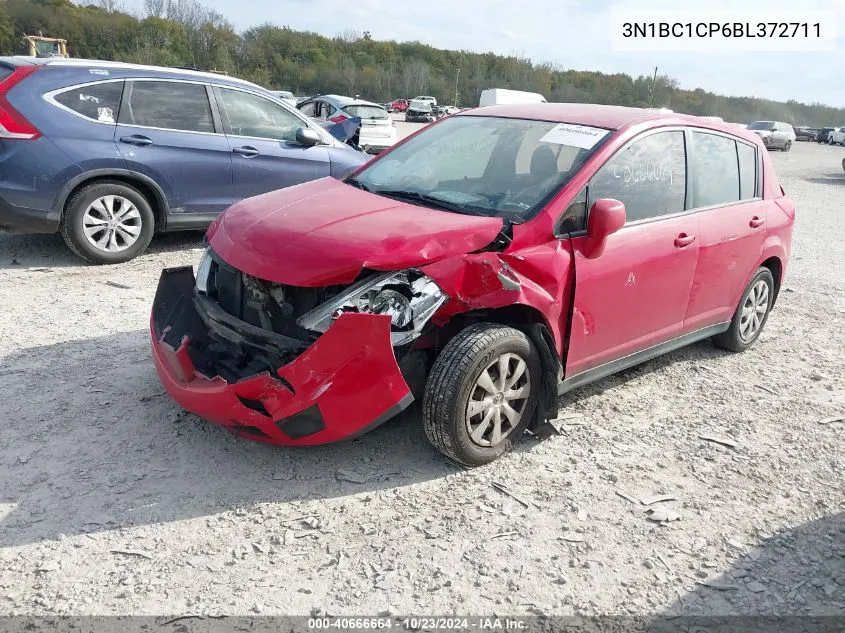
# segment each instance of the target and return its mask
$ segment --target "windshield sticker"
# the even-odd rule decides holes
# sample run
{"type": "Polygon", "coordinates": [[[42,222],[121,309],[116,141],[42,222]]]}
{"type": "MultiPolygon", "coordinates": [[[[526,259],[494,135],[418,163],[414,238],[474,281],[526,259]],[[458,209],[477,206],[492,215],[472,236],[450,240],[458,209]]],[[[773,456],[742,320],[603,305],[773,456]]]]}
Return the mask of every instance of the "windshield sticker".
{"type": "Polygon", "coordinates": [[[109,71],[104,69],[89,69],[89,74],[108,76],[109,75],[109,71]]]}
{"type": "Polygon", "coordinates": [[[544,143],[567,145],[577,147],[584,149],[590,149],[609,133],[606,130],[585,126],[563,123],[556,126],[541,138],[539,142],[544,143]]]}

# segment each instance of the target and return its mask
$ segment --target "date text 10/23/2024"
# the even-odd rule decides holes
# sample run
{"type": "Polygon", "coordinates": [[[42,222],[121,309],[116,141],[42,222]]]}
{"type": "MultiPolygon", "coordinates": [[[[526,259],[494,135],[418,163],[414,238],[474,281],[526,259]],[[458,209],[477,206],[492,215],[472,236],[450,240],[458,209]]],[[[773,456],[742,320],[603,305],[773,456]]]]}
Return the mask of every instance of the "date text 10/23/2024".
{"type": "Polygon", "coordinates": [[[395,629],[411,631],[523,631],[528,629],[528,619],[516,617],[447,617],[425,616],[408,616],[406,617],[317,617],[308,619],[307,627],[309,631],[364,631],[369,630],[374,631],[395,629]]]}

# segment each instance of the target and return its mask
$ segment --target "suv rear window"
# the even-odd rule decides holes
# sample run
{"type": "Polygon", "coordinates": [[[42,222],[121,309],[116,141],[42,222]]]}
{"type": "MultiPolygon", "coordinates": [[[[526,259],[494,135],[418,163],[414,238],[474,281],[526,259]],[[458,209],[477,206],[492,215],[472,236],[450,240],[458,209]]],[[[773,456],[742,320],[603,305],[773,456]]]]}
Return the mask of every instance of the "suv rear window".
{"type": "Polygon", "coordinates": [[[205,85],[175,81],[133,81],[128,111],[121,119],[121,123],[149,127],[192,132],[214,133],[215,129],[205,85]]]}
{"type": "Polygon", "coordinates": [[[388,113],[382,108],[376,106],[364,105],[351,105],[345,107],[344,110],[353,117],[360,117],[361,119],[372,120],[379,120],[388,119],[389,117],[388,113]]]}
{"type": "Polygon", "coordinates": [[[70,89],[57,94],[54,98],[56,102],[78,114],[92,120],[108,123],[113,123],[117,121],[123,88],[123,81],[113,81],[88,85],[70,89]]]}

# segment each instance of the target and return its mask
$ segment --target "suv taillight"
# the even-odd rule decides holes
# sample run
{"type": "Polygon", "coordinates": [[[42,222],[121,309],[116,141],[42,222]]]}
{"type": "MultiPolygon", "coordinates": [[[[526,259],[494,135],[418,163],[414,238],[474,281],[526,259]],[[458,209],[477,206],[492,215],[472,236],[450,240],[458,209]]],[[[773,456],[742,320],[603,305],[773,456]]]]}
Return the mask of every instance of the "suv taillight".
{"type": "Polygon", "coordinates": [[[12,88],[41,67],[33,65],[34,66],[22,66],[15,69],[13,73],[0,82],[0,139],[35,140],[41,136],[40,131],[36,128],[19,112],[7,101],[7,94],[12,88]]]}

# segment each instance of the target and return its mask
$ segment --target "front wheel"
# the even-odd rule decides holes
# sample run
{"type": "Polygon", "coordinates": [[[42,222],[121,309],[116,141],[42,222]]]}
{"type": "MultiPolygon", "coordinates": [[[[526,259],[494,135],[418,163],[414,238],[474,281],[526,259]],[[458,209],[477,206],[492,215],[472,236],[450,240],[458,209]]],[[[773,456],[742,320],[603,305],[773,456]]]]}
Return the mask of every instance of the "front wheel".
{"type": "Polygon", "coordinates": [[[426,434],[432,444],[452,460],[466,466],[478,466],[491,462],[506,452],[519,440],[534,414],[538,399],[537,395],[542,383],[540,357],[533,343],[525,333],[510,327],[489,323],[470,325],[454,337],[444,348],[435,361],[428,379],[423,400],[423,421],[426,434]]]}
{"type": "Polygon", "coordinates": [[[727,331],[713,337],[713,341],[716,345],[735,352],[745,351],[757,340],[766,322],[773,303],[775,286],[773,275],[768,268],[760,267],[745,290],[727,331]]]}

